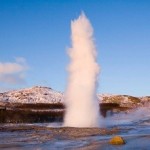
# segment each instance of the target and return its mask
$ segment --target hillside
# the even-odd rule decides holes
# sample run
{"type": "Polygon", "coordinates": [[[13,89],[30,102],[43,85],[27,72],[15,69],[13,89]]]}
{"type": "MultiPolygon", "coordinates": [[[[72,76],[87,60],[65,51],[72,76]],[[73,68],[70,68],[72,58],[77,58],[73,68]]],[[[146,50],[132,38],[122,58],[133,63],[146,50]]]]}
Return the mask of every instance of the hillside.
{"type": "Polygon", "coordinates": [[[6,102],[13,103],[62,103],[63,101],[63,93],[59,92],[56,91],[52,89],[47,87],[35,86],[35,87],[24,89],[11,91],[3,93],[0,93],[0,102],[4,102],[8,103],[6,102]]]}
{"type": "MultiPolygon", "coordinates": [[[[0,104],[1,106],[6,104],[8,103],[33,104],[42,104],[40,103],[47,104],[53,104],[64,103],[64,94],[60,92],[56,91],[51,88],[47,87],[35,86],[35,87],[18,90],[11,91],[2,93],[0,93],[0,104]]],[[[122,107],[134,107],[138,105],[142,105],[145,103],[150,101],[150,97],[146,96],[147,97],[135,97],[127,95],[120,95],[102,94],[98,94],[97,96],[100,103],[114,103],[118,104],[122,107]]]]}
{"type": "MultiPolygon", "coordinates": [[[[2,93],[0,93],[0,123],[30,123],[45,122],[62,121],[64,116],[65,111],[64,98],[64,94],[47,87],[35,86],[35,87],[18,90],[11,91],[2,93]]],[[[102,94],[98,94],[97,97],[99,101],[100,105],[100,112],[103,117],[105,117],[109,114],[117,113],[121,111],[127,111],[134,108],[141,106],[142,106],[146,103],[150,102],[150,97],[141,97],[141,98],[125,95],[120,95],[102,94]]]]}

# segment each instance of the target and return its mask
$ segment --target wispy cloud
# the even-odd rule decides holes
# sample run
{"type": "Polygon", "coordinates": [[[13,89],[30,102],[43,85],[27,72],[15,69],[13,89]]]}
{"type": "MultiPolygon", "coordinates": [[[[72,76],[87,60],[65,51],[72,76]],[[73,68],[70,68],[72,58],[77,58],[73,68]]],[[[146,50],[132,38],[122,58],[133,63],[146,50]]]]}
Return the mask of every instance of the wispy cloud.
{"type": "Polygon", "coordinates": [[[20,84],[25,83],[25,74],[28,69],[28,66],[26,62],[25,58],[21,57],[17,57],[14,62],[0,62],[0,81],[1,83],[12,84],[20,84]]]}

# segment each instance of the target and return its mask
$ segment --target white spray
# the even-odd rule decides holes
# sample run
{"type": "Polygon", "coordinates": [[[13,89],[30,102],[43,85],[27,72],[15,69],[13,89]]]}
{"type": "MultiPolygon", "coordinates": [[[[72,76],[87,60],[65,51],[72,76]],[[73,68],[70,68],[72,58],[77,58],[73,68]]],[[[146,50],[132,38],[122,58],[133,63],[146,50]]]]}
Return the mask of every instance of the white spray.
{"type": "Polygon", "coordinates": [[[72,33],[71,37],[72,41],[72,46],[73,47],[68,50],[68,54],[70,58],[70,63],[68,67],[68,69],[69,75],[67,88],[65,93],[66,115],[65,113],[64,125],[66,126],[77,127],[98,127],[99,125],[99,105],[96,94],[98,82],[99,67],[96,61],[96,57],[97,55],[93,37],[93,29],[89,21],[83,12],[79,17],[79,18],[71,22],[71,29],[72,33]]]}

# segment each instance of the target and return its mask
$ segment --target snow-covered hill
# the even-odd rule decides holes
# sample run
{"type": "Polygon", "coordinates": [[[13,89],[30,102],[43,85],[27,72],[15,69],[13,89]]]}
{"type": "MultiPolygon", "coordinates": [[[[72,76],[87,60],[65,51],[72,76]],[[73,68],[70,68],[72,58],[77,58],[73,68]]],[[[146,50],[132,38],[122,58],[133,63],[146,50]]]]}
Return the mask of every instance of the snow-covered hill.
{"type": "Polygon", "coordinates": [[[10,91],[11,92],[0,93],[0,102],[19,103],[62,103],[63,101],[63,93],[59,92],[56,91],[52,89],[47,87],[36,86],[34,87],[25,89],[10,91]]]}
{"type": "MultiPolygon", "coordinates": [[[[59,92],[47,87],[35,86],[35,87],[24,89],[11,91],[3,93],[0,93],[0,104],[9,103],[34,103],[32,104],[41,103],[50,103],[48,104],[63,103],[64,101],[64,97],[63,93],[59,92]]],[[[150,101],[149,97],[141,97],[141,98],[125,95],[121,95],[103,94],[98,94],[97,96],[100,103],[116,103],[124,107],[133,107],[138,105],[142,105],[145,101],[146,102],[150,101]]]]}
{"type": "Polygon", "coordinates": [[[101,101],[101,103],[115,103],[120,105],[118,106],[125,107],[136,107],[138,105],[143,105],[144,103],[143,99],[140,99],[142,98],[126,95],[120,95],[104,94],[98,94],[98,96],[101,101]]]}

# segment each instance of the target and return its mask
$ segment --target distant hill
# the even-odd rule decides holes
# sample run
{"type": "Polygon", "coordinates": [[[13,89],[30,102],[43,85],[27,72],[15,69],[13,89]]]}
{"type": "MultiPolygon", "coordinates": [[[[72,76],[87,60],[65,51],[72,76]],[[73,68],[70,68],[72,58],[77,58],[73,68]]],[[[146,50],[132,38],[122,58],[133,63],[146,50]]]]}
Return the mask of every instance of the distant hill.
{"type": "MultiPolygon", "coordinates": [[[[10,103],[35,104],[42,103],[47,104],[45,103],[51,104],[64,103],[64,94],[60,92],[53,90],[52,88],[39,86],[35,86],[35,87],[18,90],[10,91],[2,93],[0,93],[0,106],[5,104],[10,103]]],[[[122,107],[134,107],[138,105],[142,105],[147,102],[150,102],[150,96],[140,97],[135,97],[127,95],[120,95],[102,94],[98,94],[97,96],[100,103],[114,103],[118,104],[122,107]]]]}
{"type": "Polygon", "coordinates": [[[47,87],[35,86],[36,87],[29,88],[18,90],[11,91],[2,93],[0,93],[0,102],[19,103],[62,103],[63,101],[63,93],[59,92],[56,91],[52,89],[47,87]]]}
{"type": "MultiPolygon", "coordinates": [[[[64,94],[60,92],[56,91],[51,88],[47,87],[35,86],[35,87],[18,90],[11,91],[2,93],[0,93],[0,123],[32,123],[53,122],[57,121],[62,123],[65,112],[64,98],[64,94]]],[[[123,112],[128,112],[134,108],[141,106],[150,102],[150,98],[149,96],[138,98],[140,97],[136,97],[125,95],[120,95],[102,94],[98,94],[97,97],[99,101],[100,108],[100,112],[103,117],[107,117],[107,115],[118,113],[122,111],[123,112]]]]}

